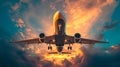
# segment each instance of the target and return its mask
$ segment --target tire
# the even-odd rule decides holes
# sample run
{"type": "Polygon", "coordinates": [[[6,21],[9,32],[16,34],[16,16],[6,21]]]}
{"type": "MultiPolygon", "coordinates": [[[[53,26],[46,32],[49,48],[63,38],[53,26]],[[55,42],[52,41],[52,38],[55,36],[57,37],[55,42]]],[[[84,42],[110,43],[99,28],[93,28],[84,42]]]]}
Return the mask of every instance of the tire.
{"type": "Polygon", "coordinates": [[[70,50],[72,50],[72,47],[70,47],[70,50]]]}

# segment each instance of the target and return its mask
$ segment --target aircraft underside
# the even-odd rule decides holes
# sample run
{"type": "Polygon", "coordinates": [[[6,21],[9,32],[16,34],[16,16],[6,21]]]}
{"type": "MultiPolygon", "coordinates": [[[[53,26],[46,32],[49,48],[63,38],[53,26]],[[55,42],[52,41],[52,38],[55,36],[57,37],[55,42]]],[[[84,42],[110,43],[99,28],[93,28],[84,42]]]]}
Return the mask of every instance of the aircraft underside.
{"type": "MultiPolygon", "coordinates": [[[[44,33],[40,33],[38,38],[23,40],[11,42],[13,43],[17,43],[30,44],[39,43],[37,44],[42,43],[44,43],[49,44],[48,49],[48,50],[52,50],[52,48],[51,44],[55,44],[57,48],[58,53],[66,53],[66,54],[69,52],[62,52],[64,45],[64,44],[68,44],[69,46],[68,45],[68,50],[72,50],[72,46],[71,48],[70,44],[78,43],[81,44],[87,44],[91,45],[92,43],[92,45],[96,43],[107,43],[109,42],[95,40],[83,38],[81,38],[81,34],[80,33],[76,33],[72,36],[68,35],[66,35],[65,30],[66,24],[66,20],[64,16],[64,14],[63,14],[59,11],[57,11],[54,16],[53,21],[55,34],[50,36],[45,36],[45,34],[44,33]]],[[[54,53],[56,53],[55,51],[54,53]]]]}

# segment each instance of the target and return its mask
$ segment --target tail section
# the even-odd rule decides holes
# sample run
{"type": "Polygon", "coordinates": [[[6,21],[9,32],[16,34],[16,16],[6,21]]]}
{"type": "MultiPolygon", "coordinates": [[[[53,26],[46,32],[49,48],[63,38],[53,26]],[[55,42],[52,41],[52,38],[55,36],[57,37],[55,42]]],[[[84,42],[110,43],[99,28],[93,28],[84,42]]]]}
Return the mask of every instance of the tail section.
{"type": "Polygon", "coordinates": [[[50,52],[47,54],[72,54],[69,52],[50,52]]]}

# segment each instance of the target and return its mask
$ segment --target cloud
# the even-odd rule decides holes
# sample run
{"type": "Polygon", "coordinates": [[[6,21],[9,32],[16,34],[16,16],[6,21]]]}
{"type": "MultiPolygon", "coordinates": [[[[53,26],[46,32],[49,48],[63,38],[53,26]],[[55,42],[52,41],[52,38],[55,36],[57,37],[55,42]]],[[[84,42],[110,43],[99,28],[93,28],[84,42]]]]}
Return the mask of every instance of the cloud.
{"type": "Polygon", "coordinates": [[[31,31],[33,30],[29,28],[26,28],[27,39],[28,38],[34,38],[38,36],[39,35],[37,35],[31,31]]]}
{"type": "Polygon", "coordinates": [[[53,67],[53,63],[49,61],[45,60],[47,61],[44,61],[40,62],[41,67],[53,67]]]}
{"type": "Polygon", "coordinates": [[[17,22],[16,20],[17,24],[16,23],[17,27],[18,27],[22,28],[26,26],[25,25],[24,21],[20,18],[18,18],[17,22]]]}
{"type": "Polygon", "coordinates": [[[29,0],[20,0],[20,2],[29,3],[31,1],[29,0]]]}
{"type": "Polygon", "coordinates": [[[119,24],[120,21],[115,21],[111,23],[110,24],[103,27],[104,30],[111,29],[112,29],[119,24]]]}
{"type": "Polygon", "coordinates": [[[23,39],[25,39],[25,35],[21,32],[19,32],[20,37],[23,39]]]}
{"type": "Polygon", "coordinates": [[[72,63],[66,59],[65,58],[62,62],[64,66],[65,67],[71,67],[72,63]]]}
{"type": "MultiPolygon", "coordinates": [[[[10,34],[14,32],[11,32],[11,33],[7,30],[9,29],[2,29],[2,27],[0,27],[0,31],[2,32],[0,35],[1,38],[0,43],[1,44],[0,51],[0,59],[3,61],[0,61],[0,67],[20,67],[18,66],[24,67],[28,66],[29,67],[36,67],[36,63],[35,65],[31,60],[27,59],[25,52],[22,51],[13,46],[13,44],[10,44],[9,41],[10,41],[13,34],[10,34]]],[[[13,31],[13,29],[15,28],[11,27],[13,31]]],[[[8,28],[10,27],[9,25],[8,28]]]]}
{"type": "Polygon", "coordinates": [[[76,1],[78,0],[73,1],[69,0],[65,0],[66,5],[64,10],[67,15],[67,30],[66,30],[68,34],[73,35],[76,31],[80,33],[81,33],[82,37],[90,37],[88,34],[90,30],[91,28],[92,30],[93,25],[98,21],[101,16],[104,17],[109,15],[107,14],[110,14],[113,10],[110,8],[107,9],[111,10],[109,12],[102,9],[108,7],[109,5],[113,5],[114,7],[114,1],[112,0],[103,0],[105,1],[101,0],[103,1],[99,0],[91,0],[87,1],[83,0],[76,1]],[[71,28],[73,29],[75,30],[71,30],[71,28]],[[103,12],[104,14],[104,15],[102,14],[103,12]],[[84,27],[84,31],[83,29],[84,27]]]}
{"type": "Polygon", "coordinates": [[[19,4],[15,4],[12,8],[14,10],[16,10],[20,7],[19,4]]]}
{"type": "Polygon", "coordinates": [[[56,10],[56,8],[53,2],[52,4],[51,2],[50,7],[52,10],[56,10]]]}
{"type": "Polygon", "coordinates": [[[103,39],[104,35],[101,31],[96,37],[96,39],[101,40],[103,39]]]}
{"type": "Polygon", "coordinates": [[[23,24],[24,22],[20,17],[17,21],[18,23],[23,24]]]}

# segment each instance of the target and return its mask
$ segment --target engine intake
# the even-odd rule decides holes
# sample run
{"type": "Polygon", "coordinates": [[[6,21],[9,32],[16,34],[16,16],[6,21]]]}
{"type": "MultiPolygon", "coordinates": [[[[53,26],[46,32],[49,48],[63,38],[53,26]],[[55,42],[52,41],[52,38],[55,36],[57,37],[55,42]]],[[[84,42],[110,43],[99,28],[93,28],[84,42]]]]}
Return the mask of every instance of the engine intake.
{"type": "Polygon", "coordinates": [[[81,41],[81,38],[80,40],[81,36],[79,33],[75,33],[74,37],[74,41],[77,43],[81,41]]]}
{"type": "Polygon", "coordinates": [[[75,33],[74,37],[76,38],[80,38],[82,36],[78,33],[75,33]]]}
{"type": "Polygon", "coordinates": [[[44,38],[45,36],[45,34],[44,33],[40,33],[39,36],[40,38],[44,38]]]}

